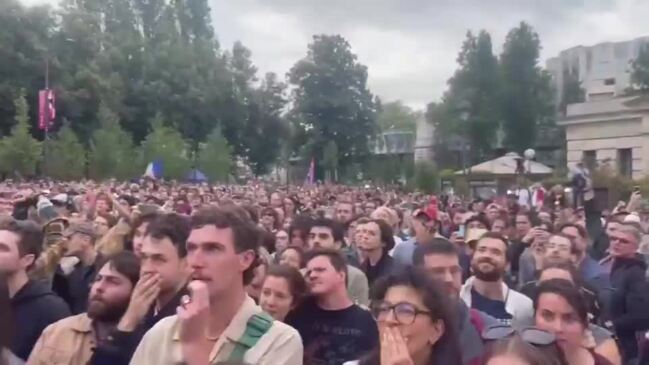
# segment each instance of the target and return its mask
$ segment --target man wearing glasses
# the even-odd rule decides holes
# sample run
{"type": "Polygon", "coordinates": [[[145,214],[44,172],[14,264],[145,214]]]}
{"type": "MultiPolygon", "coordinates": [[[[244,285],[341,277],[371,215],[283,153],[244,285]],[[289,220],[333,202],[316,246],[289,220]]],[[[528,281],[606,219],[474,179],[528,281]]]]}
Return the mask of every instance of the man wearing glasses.
{"type": "Polygon", "coordinates": [[[642,235],[640,226],[636,223],[621,223],[617,231],[610,233],[610,257],[603,260],[604,266],[610,268],[610,279],[613,290],[609,304],[610,316],[617,335],[625,364],[637,358],[638,354],[638,346],[635,332],[649,330],[649,288],[645,275],[648,267],[642,257],[637,253],[642,235]]]}

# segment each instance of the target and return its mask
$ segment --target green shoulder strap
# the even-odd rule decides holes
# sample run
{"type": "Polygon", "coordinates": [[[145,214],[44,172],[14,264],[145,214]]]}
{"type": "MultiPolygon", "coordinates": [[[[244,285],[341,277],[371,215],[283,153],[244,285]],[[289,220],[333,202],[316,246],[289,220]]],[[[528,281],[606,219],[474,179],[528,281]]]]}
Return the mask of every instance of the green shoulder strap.
{"type": "Polygon", "coordinates": [[[250,317],[246,325],[246,328],[242,336],[234,343],[235,346],[227,361],[239,362],[243,361],[245,353],[250,349],[255,346],[258,341],[271,327],[273,323],[273,318],[269,315],[265,313],[259,313],[250,317]]]}

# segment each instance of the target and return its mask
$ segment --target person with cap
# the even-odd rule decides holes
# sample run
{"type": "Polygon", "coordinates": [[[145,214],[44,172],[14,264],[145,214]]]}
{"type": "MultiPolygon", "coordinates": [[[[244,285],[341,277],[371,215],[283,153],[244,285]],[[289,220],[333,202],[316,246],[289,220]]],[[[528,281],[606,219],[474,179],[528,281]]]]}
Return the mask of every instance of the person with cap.
{"type": "Polygon", "coordinates": [[[95,247],[95,243],[98,237],[92,223],[78,223],[70,226],[65,233],[67,240],[65,244],[65,257],[79,260],[70,269],[61,264],[54,275],[53,284],[53,290],[67,302],[73,314],[79,314],[85,312],[88,302],[88,295],[93,282],[102,262],[101,255],[96,252],[95,247]]]}
{"type": "Polygon", "coordinates": [[[429,205],[422,209],[415,210],[413,213],[411,222],[415,237],[395,247],[393,253],[393,257],[399,264],[410,266],[413,264],[413,256],[415,249],[419,243],[428,241],[435,237],[438,237],[437,228],[438,209],[436,199],[432,199],[429,205]]]}

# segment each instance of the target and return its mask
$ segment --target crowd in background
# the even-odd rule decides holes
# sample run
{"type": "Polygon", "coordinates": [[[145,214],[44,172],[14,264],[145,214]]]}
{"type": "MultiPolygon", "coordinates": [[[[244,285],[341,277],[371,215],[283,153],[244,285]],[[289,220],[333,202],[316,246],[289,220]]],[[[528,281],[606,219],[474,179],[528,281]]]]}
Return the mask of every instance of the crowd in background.
{"type": "Polygon", "coordinates": [[[0,182],[0,323],[11,323],[0,332],[0,364],[136,364],[380,364],[384,365],[463,364],[648,364],[649,296],[646,241],[649,217],[638,192],[612,209],[597,207],[592,196],[580,195],[574,205],[561,189],[550,190],[539,202],[516,193],[490,200],[467,200],[451,195],[434,196],[391,189],[334,185],[276,186],[262,183],[222,186],[144,180],[136,182],[0,182]]]}

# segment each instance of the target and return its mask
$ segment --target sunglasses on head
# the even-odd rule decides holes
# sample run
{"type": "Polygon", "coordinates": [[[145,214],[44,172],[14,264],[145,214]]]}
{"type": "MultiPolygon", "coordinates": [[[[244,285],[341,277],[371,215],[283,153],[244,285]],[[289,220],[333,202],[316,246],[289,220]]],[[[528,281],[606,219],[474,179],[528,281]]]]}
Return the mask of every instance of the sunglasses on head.
{"type": "Polygon", "coordinates": [[[510,326],[502,325],[496,325],[486,328],[482,333],[482,338],[486,341],[495,341],[509,338],[517,334],[521,337],[523,341],[536,346],[547,346],[555,343],[556,339],[555,335],[549,332],[533,327],[528,327],[516,330],[510,326]]]}

